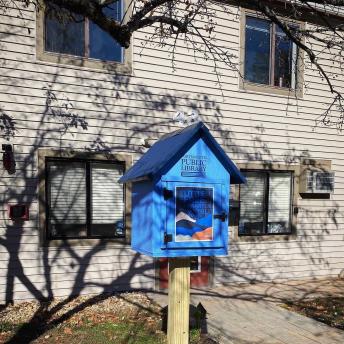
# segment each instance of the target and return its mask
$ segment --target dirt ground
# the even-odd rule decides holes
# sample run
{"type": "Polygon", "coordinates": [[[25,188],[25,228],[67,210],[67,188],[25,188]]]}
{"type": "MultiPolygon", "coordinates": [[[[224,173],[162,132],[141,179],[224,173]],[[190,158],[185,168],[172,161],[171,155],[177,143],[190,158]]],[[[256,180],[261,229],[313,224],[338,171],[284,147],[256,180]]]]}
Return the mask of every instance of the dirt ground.
{"type": "Polygon", "coordinates": [[[32,341],[36,343],[69,342],[81,342],[76,337],[90,336],[99,337],[99,342],[103,342],[102,337],[120,336],[120,332],[124,332],[130,339],[124,337],[116,342],[131,343],[135,335],[143,337],[150,342],[149,337],[155,338],[157,343],[164,342],[164,334],[161,330],[161,308],[142,293],[126,293],[113,296],[81,296],[71,299],[56,299],[51,302],[40,303],[36,301],[18,303],[4,307],[0,312],[0,342],[23,342],[32,341]],[[91,333],[95,328],[97,333],[91,333]],[[116,326],[112,329],[111,324],[116,326]]]}
{"type": "MultiPolygon", "coordinates": [[[[41,344],[45,343],[76,344],[114,343],[119,344],[145,344],[166,343],[166,335],[163,330],[163,319],[165,314],[162,308],[143,293],[124,293],[115,295],[83,296],[67,299],[54,299],[53,301],[40,303],[36,301],[22,302],[11,305],[0,307],[0,343],[32,343],[41,344]]],[[[197,328],[190,331],[190,340],[192,344],[209,343],[217,343],[209,338],[202,335],[197,328]]]]}
{"type": "Polygon", "coordinates": [[[301,301],[293,301],[285,303],[285,308],[314,319],[324,323],[332,327],[344,330],[344,297],[318,297],[313,299],[309,299],[301,301]]]}

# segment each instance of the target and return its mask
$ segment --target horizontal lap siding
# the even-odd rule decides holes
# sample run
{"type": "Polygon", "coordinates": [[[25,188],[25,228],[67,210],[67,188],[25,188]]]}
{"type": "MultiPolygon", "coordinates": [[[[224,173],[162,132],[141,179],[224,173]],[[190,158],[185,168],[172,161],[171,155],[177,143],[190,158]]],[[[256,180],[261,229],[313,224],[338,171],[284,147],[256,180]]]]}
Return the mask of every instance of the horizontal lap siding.
{"type": "MultiPolygon", "coordinates": [[[[131,290],[151,290],[152,281],[146,282],[138,281],[132,282],[129,278],[126,283],[111,283],[105,286],[103,285],[88,283],[81,287],[74,290],[76,294],[84,295],[88,294],[93,295],[91,294],[97,295],[105,292],[110,293],[126,291],[131,290]]],[[[55,283],[50,286],[54,291],[53,295],[55,298],[60,297],[67,297],[72,289],[71,286],[64,283],[55,283]]],[[[29,292],[21,288],[22,285],[18,283],[14,291],[15,296],[17,301],[24,301],[30,299],[35,299],[34,292],[29,292]]],[[[41,285],[43,297],[49,297],[49,294],[45,291],[46,289],[44,285],[41,285]]],[[[80,282],[80,286],[82,285],[80,282]]]]}
{"type": "MultiPolygon", "coordinates": [[[[49,272],[51,280],[56,283],[63,283],[67,282],[73,285],[73,281],[79,278],[79,275],[82,275],[82,280],[94,281],[94,284],[99,284],[120,283],[123,285],[133,279],[133,282],[141,281],[146,283],[151,282],[154,278],[154,273],[147,274],[143,273],[143,267],[133,267],[129,264],[122,264],[121,268],[114,268],[109,262],[104,268],[104,261],[100,264],[95,264],[92,262],[89,264],[77,264],[78,266],[74,269],[67,266],[53,266],[49,272]]],[[[18,272],[14,274],[17,278],[24,274],[30,277],[30,281],[35,285],[38,283],[45,285],[46,281],[46,277],[44,273],[44,268],[25,268],[22,275],[18,272]]],[[[1,280],[0,285],[3,286],[6,282],[7,273],[1,271],[0,276],[1,280]]],[[[118,261],[112,264],[118,265],[118,261]]],[[[151,263],[147,264],[151,269],[151,263]]]]}
{"type": "MultiPolygon", "coordinates": [[[[258,161],[291,162],[297,164],[301,156],[332,160],[332,167],[336,174],[336,188],[331,200],[299,200],[297,237],[285,242],[277,237],[272,242],[230,242],[230,256],[215,259],[215,284],[256,280],[270,280],[332,276],[338,275],[344,267],[344,153],[343,134],[338,133],[335,128],[315,126],[315,120],[322,115],[331,99],[326,85],[306,59],[305,81],[308,85],[302,98],[296,99],[292,96],[271,95],[240,90],[237,72],[220,65],[222,92],[216,83],[217,79],[210,61],[196,63],[191,54],[179,43],[176,57],[177,69],[172,75],[169,53],[158,47],[147,48],[141,53],[141,43],[145,42],[149,29],[135,34],[133,53],[133,75],[129,76],[94,69],[48,63],[36,59],[35,16],[33,9],[25,10],[23,19],[17,19],[13,8],[6,16],[0,17],[1,49],[0,78],[0,108],[14,119],[16,130],[9,142],[13,144],[16,158],[16,173],[10,177],[4,170],[0,170],[0,281],[0,302],[4,300],[6,293],[18,300],[42,296],[65,296],[71,293],[96,293],[135,288],[154,288],[154,264],[151,258],[135,254],[128,245],[114,244],[92,246],[56,246],[42,247],[39,241],[38,214],[37,148],[72,148],[79,151],[94,150],[98,143],[114,152],[128,152],[137,160],[145,150],[142,144],[144,138],[155,139],[179,127],[171,119],[177,110],[189,112],[191,108],[197,108],[219,142],[236,162],[258,161]],[[61,134],[61,129],[68,120],[51,115],[46,105],[48,88],[55,96],[50,105],[55,111],[61,110],[87,122],[87,129],[73,126],[61,134]],[[7,215],[7,204],[20,202],[30,203],[30,220],[21,225],[12,224],[7,215]],[[66,111],[65,104],[70,102],[70,107],[66,111]]],[[[231,18],[219,11],[218,40],[221,45],[234,48],[234,61],[239,61],[239,22],[234,8],[231,18]]],[[[323,60],[333,72],[340,73],[339,69],[330,65],[330,54],[323,54],[323,60]]],[[[344,87],[344,79],[334,80],[335,86],[344,87]]],[[[315,45],[316,50],[321,52],[321,46],[315,45]]]]}

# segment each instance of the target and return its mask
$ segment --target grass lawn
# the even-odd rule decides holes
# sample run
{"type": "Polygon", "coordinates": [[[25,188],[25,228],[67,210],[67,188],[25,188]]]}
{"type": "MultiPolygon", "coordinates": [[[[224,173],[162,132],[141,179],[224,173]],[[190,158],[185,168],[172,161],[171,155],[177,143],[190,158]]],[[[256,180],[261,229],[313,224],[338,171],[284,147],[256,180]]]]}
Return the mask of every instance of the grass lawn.
{"type": "MultiPolygon", "coordinates": [[[[153,344],[166,343],[166,335],[162,330],[162,311],[160,307],[150,300],[142,293],[125,293],[115,296],[78,297],[71,300],[57,299],[49,303],[27,302],[20,303],[0,309],[0,343],[33,343],[86,344],[110,343],[123,344],[153,344]]],[[[195,329],[190,331],[190,340],[191,344],[210,343],[216,343],[201,336],[199,330],[195,329]]]]}
{"type": "MultiPolygon", "coordinates": [[[[47,330],[35,340],[34,343],[48,343],[75,344],[115,343],[120,344],[150,344],[167,343],[166,336],[163,332],[147,327],[145,323],[139,322],[135,323],[107,322],[95,323],[87,321],[76,326],[71,327],[67,325],[60,325],[55,328],[47,330]]],[[[23,327],[28,326],[27,324],[16,325],[5,323],[0,323],[0,343],[4,343],[11,339],[15,333],[23,327]]],[[[205,342],[201,339],[200,330],[194,329],[190,331],[190,343],[196,344],[205,342]]],[[[26,343],[36,329],[32,328],[26,331],[27,338],[21,336],[21,342],[26,343]]]]}
{"type": "Polygon", "coordinates": [[[290,302],[286,303],[285,308],[296,312],[319,321],[324,323],[332,327],[344,330],[344,297],[324,297],[322,298],[318,298],[300,301],[290,302]]]}
{"type": "MultiPolygon", "coordinates": [[[[165,335],[162,333],[155,332],[148,328],[142,323],[138,323],[130,324],[126,323],[102,322],[98,323],[86,322],[75,326],[61,325],[51,329],[48,329],[41,335],[32,342],[37,343],[46,343],[77,344],[81,343],[85,344],[104,343],[116,343],[120,344],[129,343],[133,343],[141,344],[145,343],[149,344],[158,343],[165,343],[165,335]]],[[[14,326],[10,324],[1,324],[0,327],[1,334],[0,335],[0,343],[3,343],[10,339],[17,331],[29,325],[27,324],[18,325],[14,326]]],[[[35,335],[35,328],[29,328],[25,331],[27,336],[21,336],[20,340],[24,343],[35,335]]]]}

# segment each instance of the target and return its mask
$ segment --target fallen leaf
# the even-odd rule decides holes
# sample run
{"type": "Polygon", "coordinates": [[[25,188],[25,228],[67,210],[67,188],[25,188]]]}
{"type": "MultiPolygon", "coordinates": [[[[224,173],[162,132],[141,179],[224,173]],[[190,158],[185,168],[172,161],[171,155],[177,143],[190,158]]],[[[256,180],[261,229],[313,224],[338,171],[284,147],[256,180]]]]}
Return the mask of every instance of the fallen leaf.
{"type": "Polygon", "coordinates": [[[69,335],[73,333],[72,330],[73,329],[71,329],[67,327],[67,328],[64,329],[64,333],[66,334],[70,334],[69,335]]]}

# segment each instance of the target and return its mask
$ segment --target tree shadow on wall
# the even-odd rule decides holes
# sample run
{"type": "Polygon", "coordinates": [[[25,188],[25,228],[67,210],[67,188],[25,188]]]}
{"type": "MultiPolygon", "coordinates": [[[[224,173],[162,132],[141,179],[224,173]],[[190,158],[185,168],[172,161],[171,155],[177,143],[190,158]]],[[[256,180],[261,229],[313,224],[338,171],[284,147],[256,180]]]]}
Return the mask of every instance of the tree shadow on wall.
{"type": "MultiPolygon", "coordinates": [[[[36,299],[44,301],[28,325],[20,329],[8,343],[15,343],[24,338],[31,341],[43,334],[48,326],[56,326],[84,308],[117,291],[151,289],[154,284],[154,261],[132,252],[127,244],[115,245],[106,240],[99,240],[90,247],[73,246],[67,239],[54,246],[39,241],[41,234],[38,225],[38,203],[42,200],[37,195],[38,181],[41,176],[37,166],[37,156],[39,148],[51,148],[59,150],[71,149],[77,151],[86,151],[103,154],[105,158],[112,152],[131,153],[136,158],[146,150],[141,140],[148,138],[153,141],[162,135],[178,128],[171,118],[180,109],[197,109],[220,143],[236,160],[265,162],[267,166],[276,159],[268,135],[259,130],[246,136],[248,141],[255,142],[250,148],[238,139],[235,130],[231,130],[226,117],[215,97],[204,94],[193,94],[176,91],[154,91],[152,87],[132,82],[132,77],[118,74],[97,74],[98,80],[91,80],[78,75],[73,76],[76,85],[70,90],[61,80],[59,73],[52,75],[49,83],[39,81],[30,85],[16,85],[24,94],[1,105],[0,128],[3,138],[14,145],[14,153],[17,173],[11,177],[2,170],[2,180],[5,191],[2,196],[3,204],[27,204],[31,214],[30,221],[14,223],[4,220],[4,233],[0,236],[1,254],[7,261],[5,288],[6,303],[19,298],[27,298],[27,291],[36,299]],[[92,292],[99,294],[87,302],[71,308],[69,312],[51,320],[58,311],[80,294],[92,292]],[[66,299],[51,307],[51,299],[62,294],[66,299]],[[112,274],[115,268],[105,269],[98,263],[116,264],[116,277],[112,274]],[[34,325],[40,324],[34,334],[28,330],[34,325]],[[35,90],[39,96],[31,97],[30,90],[35,90]],[[64,292],[58,286],[66,285],[64,292]]],[[[241,272],[242,261],[232,262],[230,258],[217,264],[224,277],[236,275],[246,281],[254,281],[253,277],[241,272]]],[[[274,261],[274,255],[260,249],[258,243],[251,243],[251,250],[256,249],[255,254],[246,254],[242,260],[253,265],[264,255],[266,260],[274,261]]],[[[285,155],[279,159],[290,164],[297,163],[303,154],[289,144],[285,155]]],[[[312,250],[307,250],[307,240],[306,236],[294,242],[306,260],[312,261],[312,250]]],[[[327,221],[335,223],[338,212],[333,212],[325,219],[319,235],[326,235],[327,221]]],[[[233,243],[230,250],[244,254],[247,247],[238,243],[233,243]]],[[[255,272],[260,279],[267,275],[265,268],[255,272]]],[[[44,71],[35,73],[38,81],[44,71]]],[[[288,249],[288,241],[281,246],[288,249]]],[[[8,216],[3,208],[3,219],[8,216]]],[[[23,80],[27,76],[23,70],[23,80]]],[[[8,76],[9,84],[13,80],[8,76]]]]}
{"type": "MultiPolygon", "coordinates": [[[[42,301],[39,308],[29,323],[18,330],[9,343],[19,342],[24,338],[29,342],[39,337],[47,328],[56,326],[86,307],[118,291],[151,289],[154,284],[154,261],[132,252],[127,244],[115,244],[105,239],[96,240],[92,246],[74,246],[68,238],[54,245],[48,242],[41,242],[38,210],[41,194],[37,196],[38,182],[43,172],[37,169],[37,156],[40,148],[50,148],[62,151],[66,149],[78,151],[86,151],[103,154],[105,160],[110,152],[130,153],[139,155],[147,149],[141,143],[142,137],[148,137],[153,140],[163,134],[179,127],[169,119],[150,115],[143,121],[141,115],[143,110],[158,114],[164,111],[176,111],[178,106],[178,98],[171,93],[154,94],[143,85],[136,85],[130,95],[130,104],[125,105],[117,104],[111,93],[116,93],[118,99],[123,95],[127,97],[131,88],[130,77],[113,74],[107,82],[112,88],[109,96],[104,96],[105,91],[89,80],[76,77],[82,88],[92,89],[89,104],[93,109],[85,108],[85,101],[75,100],[75,93],[64,90],[59,81],[60,76],[56,73],[48,84],[40,82],[41,87],[34,90],[40,95],[29,99],[24,94],[13,109],[13,101],[4,102],[0,119],[0,129],[3,137],[8,143],[13,144],[16,169],[15,175],[8,175],[6,171],[2,171],[3,187],[5,191],[2,195],[3,204],[25,204],[30,210],[30,221],[14,221],[6,220],[8,213],[3,208],[4,228],[0,237],[1,253],[6,259],[4,294],[7,304],[19,299],[27,299],[29,294],[35,299],[42,301]],[[84,293],[96,293],[100,295],[90,299],[86,302],[73,307],[61,316],[56,317],[56,313],[78,296],[84,293]],[[53,298],[59,296],[67,297],[54,306],[50,306],[53,298]],[[134,109],[131,103],[141,103],[142,110],[134,109]]],[[[204,106],[210,111],[214,110],[215,104],[205,97],[189,99],[187,95],[180,94],[186,108],[200,108],[204,106]]],[[[35,88],[38,84],[33,84],[31,88],[19,84],[13,85],[25,93],[35,88]]]]}

